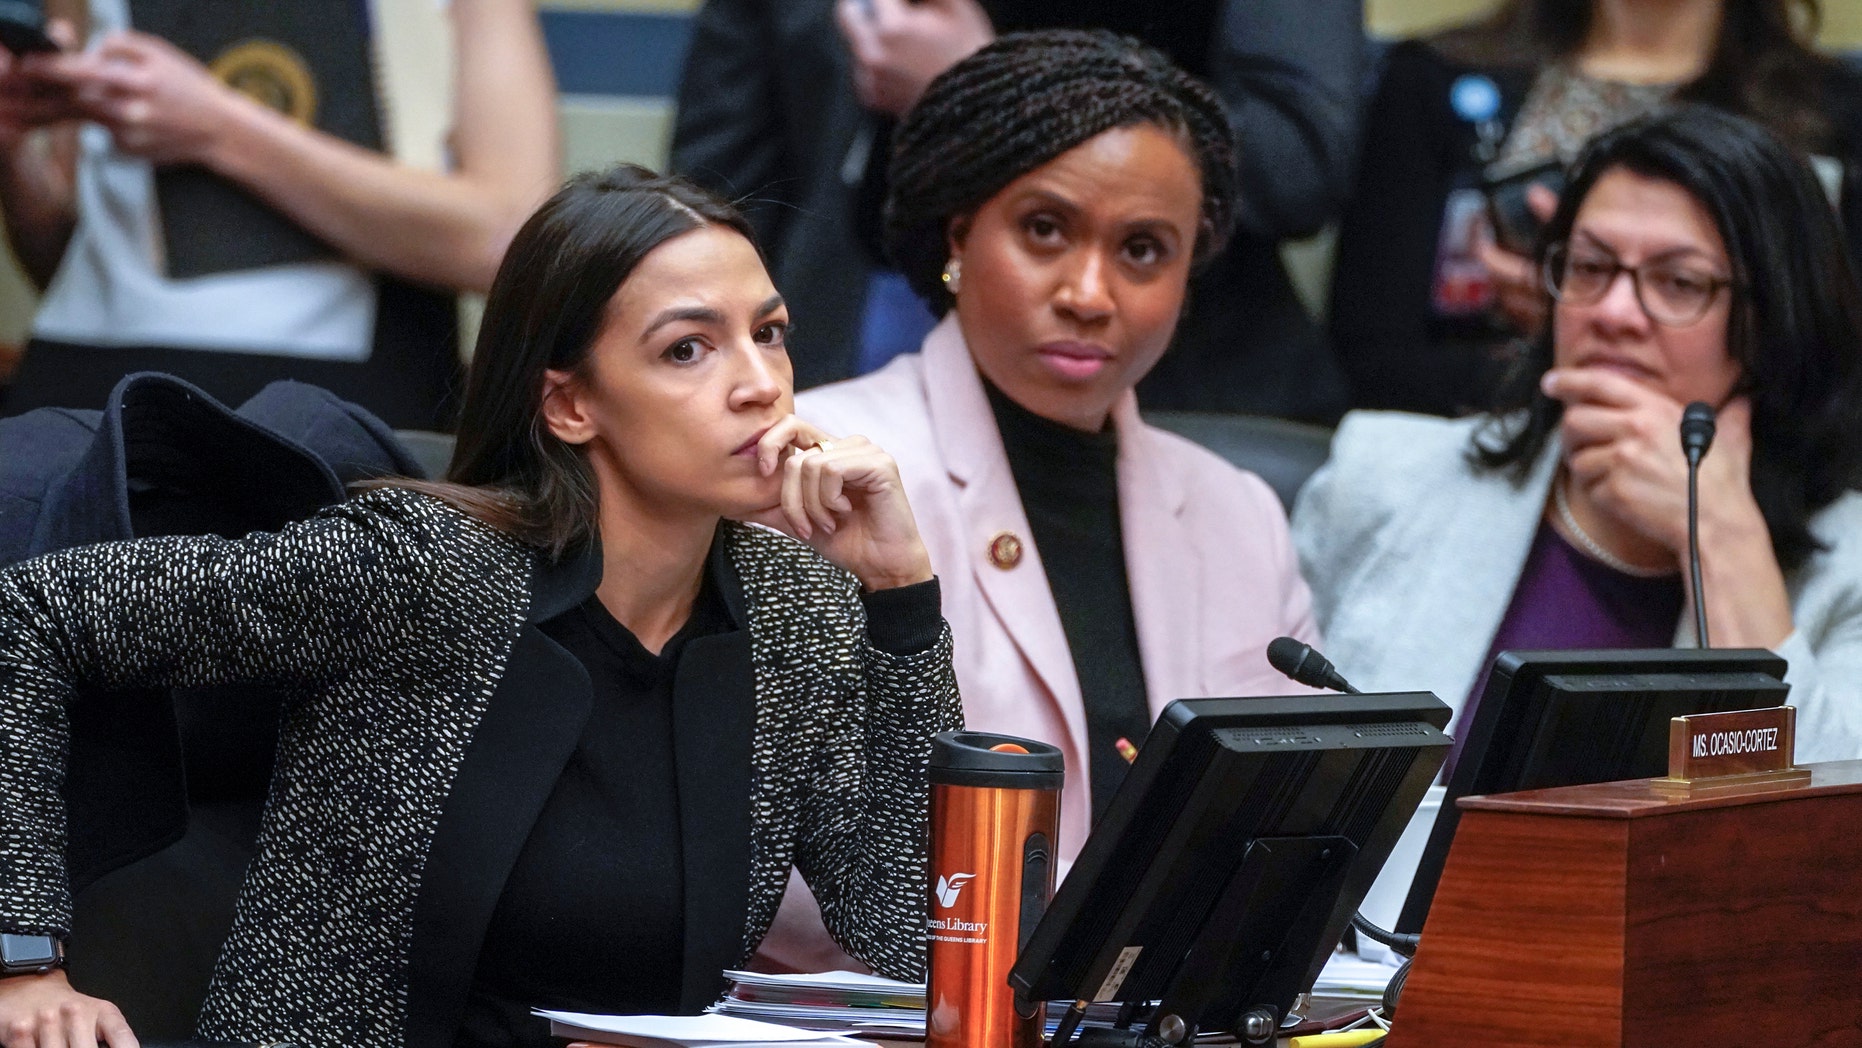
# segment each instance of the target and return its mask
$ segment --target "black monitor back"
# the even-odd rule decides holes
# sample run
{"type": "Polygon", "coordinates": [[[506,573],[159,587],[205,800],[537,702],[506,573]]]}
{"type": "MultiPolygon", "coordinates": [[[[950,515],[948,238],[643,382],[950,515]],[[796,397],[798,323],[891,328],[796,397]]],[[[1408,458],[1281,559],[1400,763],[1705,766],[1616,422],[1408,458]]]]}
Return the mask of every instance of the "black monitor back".
{"type": "Polygon", "coordinates": [[[1241,1013],[1264,1004],[1283,1015],[1295,995],[1309,988],[1447,754],[1447,707],[1431,694],[1412,694],[1179,700],[1165,709],[1131,771],[1020,956],[1010,981],[1025,1000],[1162,1001],[1193,1013],[1180,1016],[1205,1030],[1230,1030],[1241,1013]]]}
{"type": "Polygon", "coordinates": [[[1666,775],[1670,720],[1676,716],[1780,706],[1786,701],[1785,659],[1762,649],[1602,649],[1555,651],[1509,651],[1498,654],[1478,705],[1463,729],[1465,736],[1437,819],[1426,844],[1396,928],[1415,933],[1422,928],[1459,821],[1459,798],[1666,775]]]}

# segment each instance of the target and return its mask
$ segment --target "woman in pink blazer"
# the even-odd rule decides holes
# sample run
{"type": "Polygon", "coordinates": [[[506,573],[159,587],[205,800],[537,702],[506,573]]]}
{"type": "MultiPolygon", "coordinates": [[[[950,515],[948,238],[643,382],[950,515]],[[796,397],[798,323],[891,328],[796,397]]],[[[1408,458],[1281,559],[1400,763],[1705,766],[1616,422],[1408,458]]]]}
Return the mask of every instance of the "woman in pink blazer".
{"type": "MultiPolygon", "coordinates": [[[[1226,114],[1213,92],[1140,43],[1105,32],[1051,31],[1005,36],[936,79],[897,133],[885,235],[896,263],[941,319],[922,347],[872,375],[801,395],[797,413],[830,430],[867,432],[894,453],[942,584],[968,726],[1053,742],[1068,761],[1058,850],[1069,863],[1122,778],[1128,760],[1162,706],[1179,697],[1300,692],[1265,662],[1265,645],[1283,633],[1316,643],[1317,632],[1281,506],[1266,484],[1192,443],[1143,424],[1132,389],[1170,344],[1191,272],[1223,247],[1235,208],[1235,153],[1226,114]]],[[[764,948],[767,961],[806,969],[832,966],[837,958],[805,947],[826,942],[795,889],[764,948]]]]}

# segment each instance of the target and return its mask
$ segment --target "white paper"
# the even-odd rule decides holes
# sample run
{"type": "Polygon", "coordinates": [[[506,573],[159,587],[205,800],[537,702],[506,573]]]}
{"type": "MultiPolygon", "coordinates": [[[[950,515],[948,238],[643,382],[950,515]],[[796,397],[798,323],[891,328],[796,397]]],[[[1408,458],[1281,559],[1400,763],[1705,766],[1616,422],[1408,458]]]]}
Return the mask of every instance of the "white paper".
{"type": "Polygon", "coordinates": [[[1352,953],[1336,952],[1328,959],[1312,990],[1316,994],[1330,996],[1352,996],[1381,997],[1390,979],[1395,974],[1395,968],[1382,962],[1365,960],[1352,953]]]}
{"type": "Polygon", "coordinates": [[[697,1046],[759,1044],[768,1043],[858,1045],[866,1043],[854,1038],[716,1014],[692,1016],[638,1015],[621,1016],[566,1012],[537,1009],[532,1013],[556,1022],[595,1032],[653,1038],[697,1046]]]}

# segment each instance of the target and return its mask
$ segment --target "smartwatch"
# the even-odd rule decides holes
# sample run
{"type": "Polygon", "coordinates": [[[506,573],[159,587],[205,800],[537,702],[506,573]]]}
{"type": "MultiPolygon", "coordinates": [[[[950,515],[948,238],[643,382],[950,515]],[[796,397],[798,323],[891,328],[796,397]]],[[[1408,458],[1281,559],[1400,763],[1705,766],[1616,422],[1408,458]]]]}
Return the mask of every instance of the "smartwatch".
{"type": "Polygon", "coordinates": [[[31,974],[42,974],[65,965],[64,943],[55,936],[0,933],[0,977],[31,974]]]}

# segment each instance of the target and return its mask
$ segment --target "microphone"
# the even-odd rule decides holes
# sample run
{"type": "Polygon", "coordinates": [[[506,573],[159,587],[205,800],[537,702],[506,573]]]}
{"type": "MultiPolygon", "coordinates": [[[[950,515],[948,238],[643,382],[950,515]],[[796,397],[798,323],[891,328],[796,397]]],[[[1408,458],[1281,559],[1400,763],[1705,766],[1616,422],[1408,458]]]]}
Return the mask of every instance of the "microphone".
{"type": "Polygon", "coordinates": [[[1696,400],[1685,407],[1679,429],[1681,443],[1688,462],[1688,545],[1690,578],[1692,585],[1697,645],[1704,650],[1710,646],[1704,602],[1698,537],[1699,515],[1698,492],[1698,471],[1701,460],[1710,448],[1716,429],[1714,409],[1709,405],[1696,400]]]}
{"type": "Polygon", "coordinates": [[[1275,639],[1268,645],[1266,652],[1268,660],[1274,668],[1296,682],[1312,687],[1360,695],[1359,689],[1355,688],[1338,673],[1330,662],[1311,646],[1290,637],[1283,636],[1275,639]]]}
{"type": "Polygon", "coordinates": [[[1710,405],[1697,401],[1686,405],[1680,425],[1680,440],[1691,466],[1697,466],[1710,447],[1716,432],[1715,414],[1710,405]]]}

